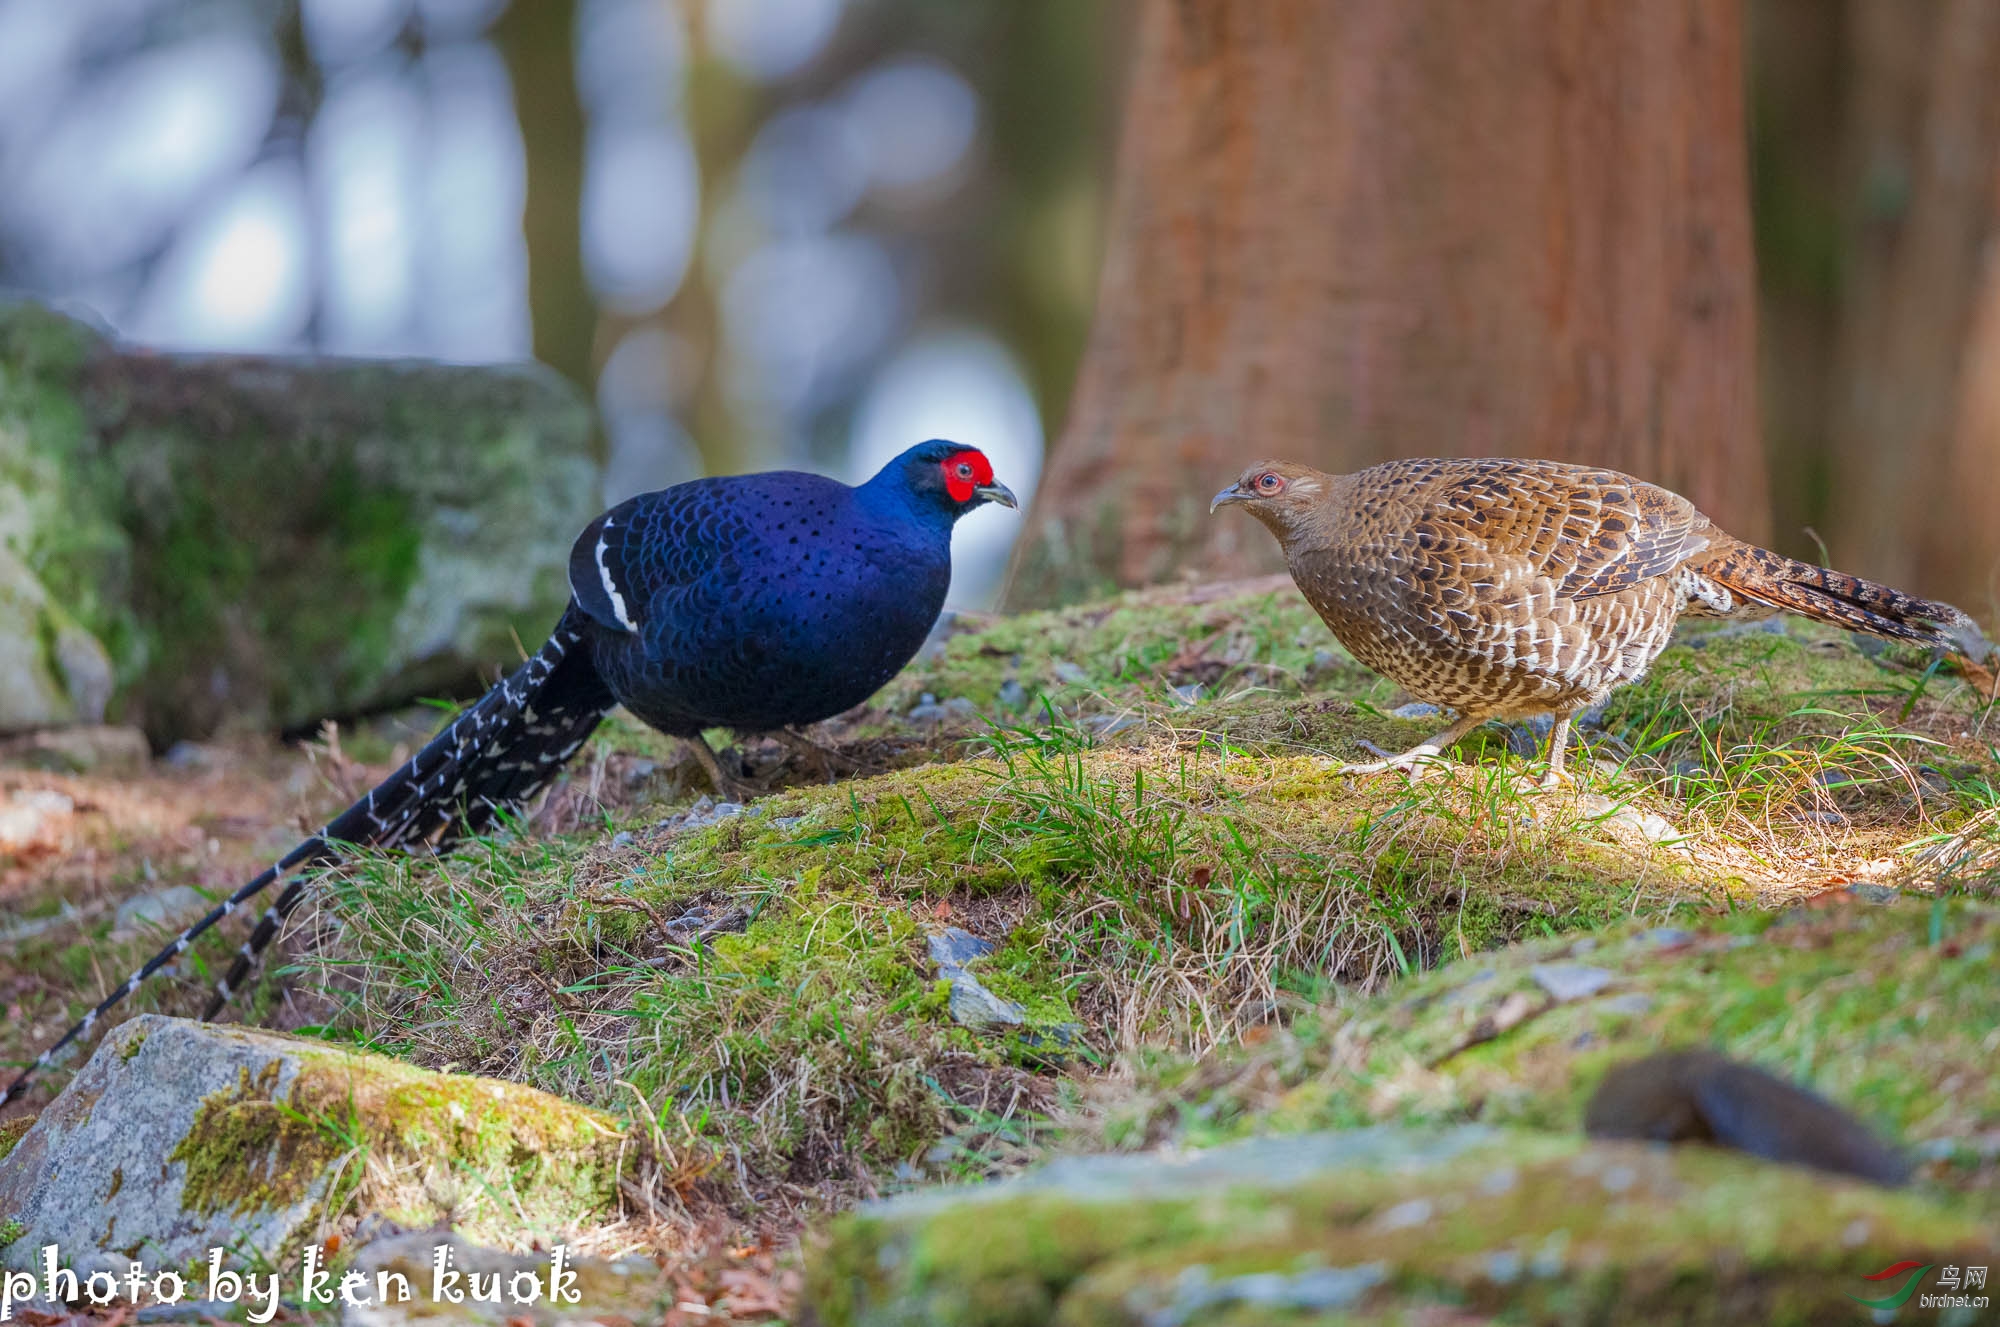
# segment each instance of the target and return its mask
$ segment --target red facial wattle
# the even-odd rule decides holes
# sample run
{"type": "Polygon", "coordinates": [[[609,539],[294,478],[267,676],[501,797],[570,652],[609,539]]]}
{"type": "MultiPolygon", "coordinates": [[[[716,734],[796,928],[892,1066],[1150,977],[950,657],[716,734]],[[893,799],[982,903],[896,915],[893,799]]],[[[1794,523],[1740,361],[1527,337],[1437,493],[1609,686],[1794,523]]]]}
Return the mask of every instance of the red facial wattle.
{"type": "Polygon", "coordinates": [[[992,467],[986,457],[979,451],[968,449],[953,454],[941,462],[947,491],[954,503],[963,504],[971,502],[978,487],[992,484],[994,479],[992,467]]]}

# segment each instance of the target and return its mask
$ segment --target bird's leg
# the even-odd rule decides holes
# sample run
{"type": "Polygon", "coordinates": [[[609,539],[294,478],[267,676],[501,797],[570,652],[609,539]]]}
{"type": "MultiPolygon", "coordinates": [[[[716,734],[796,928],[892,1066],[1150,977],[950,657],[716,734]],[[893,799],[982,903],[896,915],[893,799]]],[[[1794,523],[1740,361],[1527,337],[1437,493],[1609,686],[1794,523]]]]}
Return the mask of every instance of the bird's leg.
{"type": "Polygon", "coordinates": [[[1482,717],[1462,715],[1446,729],[1404,752],[1371,763],[1342,765],[1333,772],[1345,775],[1372,775],[1392,769],[1400,770],[1413,778],[1421,777],[1419,771],[1422,763],[1440,755],[1484,721],[1482,717]]]}
{"type": "Polygon", "coordinates": [[[1553,789],[1571,780],[1565,769],[1566,751],[1570,735],[1572,719],[1569,714],[1556,716],[1550,733],[1547,769],[1539,785],[1545,789],[1553,789]]]}
{"type": "Polygon", "coordinates": [[[747,803],[760,791],[743,779],[725,772],[717,755],[700,734],[682,740],[709,777],[718,798],[739,803],[747,803]]]}

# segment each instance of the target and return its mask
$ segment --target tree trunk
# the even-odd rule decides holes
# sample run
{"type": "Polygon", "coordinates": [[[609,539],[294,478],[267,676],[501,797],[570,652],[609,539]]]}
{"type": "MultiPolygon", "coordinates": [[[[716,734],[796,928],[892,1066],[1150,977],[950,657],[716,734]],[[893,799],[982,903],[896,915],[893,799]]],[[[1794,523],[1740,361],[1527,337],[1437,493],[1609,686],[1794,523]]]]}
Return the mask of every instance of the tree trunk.
{"type": "Polygon", "coordinates": [[[508,67],[524,141],[526,165],[525,235],[529,253],[528,287],[534,356],[587,388],[594,386],[597,314],[583,266],[581,247],[581,206],[586,124],[575,81],[574,54],[575,0],[534,0],[510,5],[495,30],[508,67]]]}
{"type": "Polygon", "coordinates": [[[1767,490],[1754,419],[1753,288],[1741,86],[1742,18],[1738,0],[1522,0],[1502,6],[1435,0],[1143,0],[1097,313],[1070,413],[1014,564],[1009,600],[1019,607],[1188,572],[1240,575],[1275,565],[1271,541],[1247,521],[1206,519],[1207,498],[1252,459],[1279,455],[1342,471],[1396,456],[1521,454],[1613,465],[1679,489],[1739,535],[1767,534],[1767,490]]]}
{"type": "Polygon", "coordinates": [[[1993,261],[2000,176],[2000,7],[1989,0],[1851,0],[1846,16],[1849,39],[1845,181],[1851,216],[1828,428],[1831,477],[1826,535],[1835,564],[1989,613],[1993,605],[1992,577],[2000,552],[1994,473],[2000,458],[2000,419],[1987,384],[2000,370],[2000,296],[1993,261]]]}

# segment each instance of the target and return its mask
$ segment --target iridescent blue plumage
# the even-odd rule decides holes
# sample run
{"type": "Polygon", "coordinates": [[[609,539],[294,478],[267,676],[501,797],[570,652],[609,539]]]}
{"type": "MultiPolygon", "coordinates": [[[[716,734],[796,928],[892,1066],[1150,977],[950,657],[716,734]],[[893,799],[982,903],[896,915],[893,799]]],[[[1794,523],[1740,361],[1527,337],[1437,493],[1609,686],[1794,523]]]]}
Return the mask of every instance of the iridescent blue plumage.
{"type": "Polygon", "coordinates": [[[917,447],[859,488],[793,471],[697,481],[631,499],[598,519],[578,539],[571,561],[572,590],[591,623],[591,655],[613,694],[635,715],[664,732],[690,737],[711,726],[755,732],[815,722],[859,704],[897,673],[919,649],[941,609],[950,579],[950,533],[956,518],[978,503],[954,502],[944,486],[943,462],[966,450],[945,442],[917,447]]]}
{"type": "MultiPolygon", "coordinates": [[[[339,860],[348,846],[441,845],[487,826],[499,811],[540,793],[616,703],[666,733],[686,738],[720,789],[729,783],[699,733],[714,726],[760,733],[829,718],[866,699],[914,657],[940,612],[950,579],[950,533],[958,517],[987,501],[1016,505],[978,450],[936,439],[908,450],[857,488],[803,473],[779,472],[701,480],[633,498],[599,517],[578,537],[570,560],[571,602],[545,644],[387,779],[189,928],[115,990],[9,1086],[0,1106],[21,1094],[39,1069],[199,936],[286,875],[339,860]]],[[[240,949],[206,1013],[210,1018],[241,984],[304,892],[305,877],[291,879],[240,949]]]]}

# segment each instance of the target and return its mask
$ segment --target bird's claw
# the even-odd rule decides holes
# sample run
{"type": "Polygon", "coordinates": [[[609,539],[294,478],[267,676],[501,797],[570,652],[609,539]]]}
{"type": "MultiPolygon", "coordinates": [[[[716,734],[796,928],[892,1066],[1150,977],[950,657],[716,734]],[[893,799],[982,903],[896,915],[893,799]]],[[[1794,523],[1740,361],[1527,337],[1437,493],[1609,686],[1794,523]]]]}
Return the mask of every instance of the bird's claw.
{"type": "Polygon", "coordinates": [[[701,736],[685,739],[686,745],[710,780],[717,798],[743,805],[769,790],[725,770],[718,755],[701,736]]]}
{"type": "Polygon", "coordinates": [[[1386,758],[1371,762],[1340,765],[1331,772],[1343,776],[1370,776],[1393,771],[1400,772],[1413,783],[1449,763],[1436,752],[1424,751],[1395,754],[1388,753],[1368,742],[1362,741],[1358,745],[1386,758]]]}

